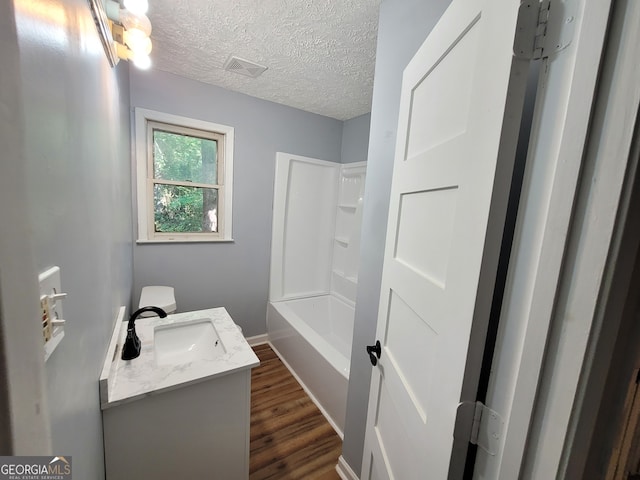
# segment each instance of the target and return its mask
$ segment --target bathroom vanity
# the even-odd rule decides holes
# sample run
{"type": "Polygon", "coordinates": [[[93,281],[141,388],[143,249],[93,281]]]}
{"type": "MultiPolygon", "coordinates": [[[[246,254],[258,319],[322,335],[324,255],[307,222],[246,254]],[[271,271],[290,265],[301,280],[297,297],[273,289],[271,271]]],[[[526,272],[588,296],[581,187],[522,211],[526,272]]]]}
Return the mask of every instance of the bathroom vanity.
{"type": "Polygon", "coordinates": [[[120,359],[127,325],[123,318],[117,321],[100,379],[100,397],[103,421],[106,474],[107,480],[121,480],[134,478],[163,480],[216,478],[225,479],[247,479],[249,472],[249,440],[251,369],[259,364],[258,359],[225,309],[217,308],[171,315],[163,319],[156,317],[137,319],[135,328],[143,346],[139,358],[127,361],[120,359]]]}

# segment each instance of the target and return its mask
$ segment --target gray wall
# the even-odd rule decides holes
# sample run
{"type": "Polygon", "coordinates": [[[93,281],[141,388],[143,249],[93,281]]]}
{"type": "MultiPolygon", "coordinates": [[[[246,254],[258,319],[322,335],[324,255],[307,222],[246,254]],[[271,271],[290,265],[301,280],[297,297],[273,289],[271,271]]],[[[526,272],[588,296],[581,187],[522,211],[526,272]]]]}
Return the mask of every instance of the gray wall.
{"type": "Polygon", "coordinates": [[[343,127],[341,151],[341,159],[342,163],[350,163],[363,161],[367,160],[371,114],[369,113],[348,120],[343,123],[343,127]]]}
{"type": "MultiPolygon", "coordinates": [[[[104,477],[102,433],[98,391],[98,378],[118,306],[129,304],[132,284],[132,226],[129,151],[128,74],[126,64],[114,70],[108,65],[87,2],[83,0],[47,1],[46,8],[28,8],[29,2],[16,2],[16,24],[20,54],[21,104],[24,115],[22,128],[27,186],[29,239],[33,244],[37,270],[41,271],[53,265],[61,266],[63,289],[69,294],[64,304],[66,325],[64,338],[45,366],[48,405],[51,424],[53,453],[73,456],[74,479],[99,479],[104,477]]],[[[4,225],[2,235],[11,235],[13,230],[4,225]]]]}
{"type": "Polygon", "coordinates": [[[384,0],[381,4],[371,120],[371,126],[363,216],[360,265],[348,399],[342,457],[357,474],[361,469],[371,368],[364,346],[374,343],[377,319],[391,180],[402,75],[403,70],[449,4],[450,0],[384,0]]]}
{"type": "Polygon", "coordinates": [[[175,244],[143,244],[134,246],[134,303],[138,298],[142,286],[167,284],[175,287],[178,309],[182,311],[223,306],[243,329],[246,336],[264,334],[268,293],[273,189],[276,151],[340,162],[343,122],[247,96],[159,71],[139,72],[131,69],[131,107],[141,107],[227,125],[235,127],[233,215],[233,243],[175,244]]]}
{"type": "Polygon", "coordinates": [[[41,328],[35,321],[23,320],[39,318],[38,305],[33,299],[38,297],[37,273],[29,233],[25,167],[23,141],[23,125],[19,52],[13,2],[0,2],[0,130],[0,223],[3,227],[0,237],[0,455],[45,455],[51,453],[51,443],[48,412],[44,405],[45,383],[41,328]]]}

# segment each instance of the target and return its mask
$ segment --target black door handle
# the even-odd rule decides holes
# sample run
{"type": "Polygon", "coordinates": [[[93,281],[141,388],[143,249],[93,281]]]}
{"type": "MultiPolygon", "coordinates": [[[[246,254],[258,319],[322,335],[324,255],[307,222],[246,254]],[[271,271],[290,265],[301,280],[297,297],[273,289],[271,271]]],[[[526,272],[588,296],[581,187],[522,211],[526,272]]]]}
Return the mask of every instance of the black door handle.
{"type": "Polygon", "coordinates": [[[378,365],[377,364],[377,360],[381,357],[381,345],[379,340],[377,340],[375,345],[367,346],[366,345],[366,350],[369,356],[371,364],[374,366],[378,365]]]}

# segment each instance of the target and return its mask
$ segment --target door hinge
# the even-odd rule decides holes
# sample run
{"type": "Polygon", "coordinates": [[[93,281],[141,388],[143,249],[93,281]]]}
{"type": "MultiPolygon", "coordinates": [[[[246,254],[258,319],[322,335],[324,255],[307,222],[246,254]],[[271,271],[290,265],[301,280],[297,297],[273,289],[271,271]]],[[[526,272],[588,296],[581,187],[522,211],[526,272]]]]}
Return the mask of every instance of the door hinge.
{"type": "Polygon", "coordinates": [[[489,408],[481,402],[467,402],[459,403],[457,410],[454,432],[454,439],[467,441],[477,446],[493,456],[497,454],[499,450],[503,426],[503,421],[499,414],[489,408]]]}
{"type": "Polygon", "coordinates": [[[513,47],[514,57],[522,59],[535,60],[548,57],[553,54],[565,49],[571,42],[573,35],[575,16],[571,13],[575,8],[576,0],[570,0],[563,2],[556,0],[525,0],[520,4],[513,47]]]}

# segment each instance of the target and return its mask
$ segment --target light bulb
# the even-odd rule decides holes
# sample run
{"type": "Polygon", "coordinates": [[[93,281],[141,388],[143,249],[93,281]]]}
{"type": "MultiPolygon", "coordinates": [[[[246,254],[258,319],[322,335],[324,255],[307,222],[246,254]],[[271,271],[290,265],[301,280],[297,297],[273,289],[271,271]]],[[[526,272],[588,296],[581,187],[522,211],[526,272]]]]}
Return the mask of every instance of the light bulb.
{"type": "Polygon", "coordinates": [[[143,53],[136,53],[126,46],[120,43],[116,42],[115,43],[117,54],[119,58],[131,61],[136,67],[144,70],[149,69],[151,65],[151,60],[149,56],[143,53]]]}
{"type": "Polygon", "coordinates": [[[124,9],[120,9],[119,14],[119,20],[126,30],[134,30],[134,29],[142,31],[146,36],[150,36],[152,29],[151,23],[147,16],[143,14],[135,14],[128,10],[124,9]]]}
{"type": "Polygon", "coordinates": [[[124,0],[124,7],[128,10],[136,14],[145,14],[148,10],[148,0],[124,0]]]}
{"type": "Polygon", "coordinates": [[[134,29],[125,31],[124,38],[125,42],[134,54],[149,55],[152,49],[152,43],[149,37],[145,36],[143,32],[134,29]]]}
{"type": "Polygon", "coordinates": [[[143,70],[148,70],[151,66],[151,60],[149,56],[147,55],[134,55],[131,59],[134,65],[139,68],[143,70]]]}

